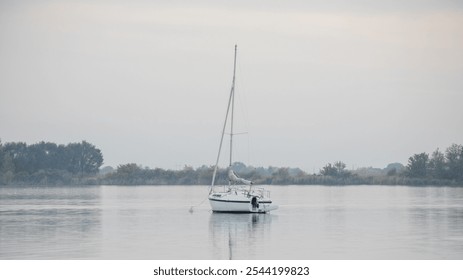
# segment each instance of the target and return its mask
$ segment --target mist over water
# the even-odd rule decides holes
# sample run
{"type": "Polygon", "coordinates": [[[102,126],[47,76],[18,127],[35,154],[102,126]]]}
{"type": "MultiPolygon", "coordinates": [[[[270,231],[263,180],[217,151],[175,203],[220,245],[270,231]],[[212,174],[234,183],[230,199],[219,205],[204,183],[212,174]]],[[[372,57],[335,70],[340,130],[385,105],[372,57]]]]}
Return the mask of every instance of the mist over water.
{"type": "Polygon", "coordinates": [[[330,187],[324,186],[267,186],[272,192],[272,198],[281,208],[268,214],[224,214],[212,213],[206,199],[208,191],[206,186],[95,186],[87,187],[0,187],[0,259],[463,259],[463,188],[441,187],[365,186],[330,187]],[[190,206],[195,206],[193,213],[189,212],[190,206]]]}

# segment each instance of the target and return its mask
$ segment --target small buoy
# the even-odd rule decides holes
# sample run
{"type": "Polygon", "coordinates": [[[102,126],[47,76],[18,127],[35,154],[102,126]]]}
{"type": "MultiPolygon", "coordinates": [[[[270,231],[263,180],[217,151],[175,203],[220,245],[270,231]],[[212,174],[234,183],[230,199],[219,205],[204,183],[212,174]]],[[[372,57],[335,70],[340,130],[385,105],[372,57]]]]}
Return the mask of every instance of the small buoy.
{"type": "Polygon", "coordinates": [[[193,206],[191,206],[189,210],[189,213],[193,213],[193,206]]]}

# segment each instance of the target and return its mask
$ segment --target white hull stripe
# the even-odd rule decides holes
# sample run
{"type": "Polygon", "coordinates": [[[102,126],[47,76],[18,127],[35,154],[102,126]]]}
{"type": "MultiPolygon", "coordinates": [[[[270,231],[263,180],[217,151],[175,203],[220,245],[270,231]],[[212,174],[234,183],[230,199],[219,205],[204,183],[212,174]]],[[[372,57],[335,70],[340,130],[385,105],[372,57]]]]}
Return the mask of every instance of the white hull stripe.
{"type": "MultiPolygon", "coordinates": [[[[251,203],[251,201],[242,201],[228,200],[224,200],[209,198],[209,200],[221,202],[236,203],[251,203]]],[[[271,201],[258,201],[258,203],[263,204],[269,204],[273,202],[271,201]]]]}

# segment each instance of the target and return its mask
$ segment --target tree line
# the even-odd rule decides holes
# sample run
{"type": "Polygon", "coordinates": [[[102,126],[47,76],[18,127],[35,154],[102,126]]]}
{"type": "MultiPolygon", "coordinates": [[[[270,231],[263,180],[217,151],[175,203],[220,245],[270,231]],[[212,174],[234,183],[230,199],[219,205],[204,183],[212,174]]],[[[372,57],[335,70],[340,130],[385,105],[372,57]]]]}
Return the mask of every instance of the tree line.
{"type": "MultiPolygon", "coordinates": [[[[0,185],[71,185],[75,184],[92,185],[106,184],[111,185],[210,185],[214,166],[203,166],[196,168],[186,166],[180,170],[171,170],[143,167],[135,163],[121,164],[117,168],[107,167],[100,169],[103,163],[103,156],[100,149],[85,141],[63,145],[59,145],[48,142],[42,142],[30,145],[21,142],[0,144],[0,185]]],[[[406,166],[399,163],[390,164],[384,169],[365,168],[356,170],[346,170],[346,164],[340,161],[326,164],[318,173],[310,174],[298,168],[278,167],[258,167],[248,166],[238,162],[233,164],[233,170],[242,177],[252,181],[256,184],[293,185],[448,185],[463,186],[463,145],[453,144],[443,152],[438,149],[430,155],[426,153],[415,154],[410,157],[406,166]]],[[[216,184],[228,184],[227,168],[219,168],[216,178],[216,184]]]]}
{"type": "Polygon", "coordinates": [[[84,183],[97,175],[103,162],[103,156],[100,150],[93,145],[85,141],[78,143],[70,143],[66,145],[58,145],[53,142],[42,142],[30,145],[22,142],[11,142],[3,144],[0,141],[0,184],[20,184],[43,185],[75,184],[84,183]]]}
{"type": "Polygon", "coordinates": [[[415,154],[408,159],[408,164],[406,167],[405,175],[412,178],[426,180],[443,180],[457,182],[463,182],[463,145],[453,144],[442,153],[438,148],[430,155],[424,152],[423,153],[415,154]]]}

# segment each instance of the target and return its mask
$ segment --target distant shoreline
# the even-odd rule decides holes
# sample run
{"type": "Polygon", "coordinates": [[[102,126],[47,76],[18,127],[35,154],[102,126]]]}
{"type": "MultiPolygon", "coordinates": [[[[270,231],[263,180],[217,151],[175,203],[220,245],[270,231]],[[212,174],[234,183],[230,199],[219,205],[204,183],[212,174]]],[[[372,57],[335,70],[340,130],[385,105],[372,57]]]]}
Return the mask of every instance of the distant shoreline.
{"type": "MultiPolygon", "coordinates": [[[[463,187],[463,182],[452,181],[448,180],[437,180],[433,179],[427,180],[412,178],[401,177],[387,178],[360,178],[344,180],[337,178],[332,178],[325,176],[313,176],[319,178],[313,178],[309,181],[304,180],[283,182],[274,183],[267,181],[253,184],[256,186],[262,185],[287,186],[325,186],[329,187],[346,186],[388,186],[433,187],[463,187]]],[[[109,182],[103,178],[99,179],[93,178],[82,178],[66,182],[43,182],[37,183],[15,182],[0,185],[0,187],[44,187],[81,186],[141,186],[209,186],[210,182],[187,183],[175,182],[159,182],[134,180],[134,182],[120,181],[121,182],[113,181],[109,182]]],[[[215,186],[225,186],[229,183],[221,180],[215,186]]]]}
{"type": "MultiPolygon", "coordinates": [[[[70,143],[66,145],[44,142],[30,145],[20,142],[0,143],[0,185],[27,186],[112,185],[210,185],[214,171],[214,167],[204,165],[197,168],[186,166],[180,170],[168,170],[160,168],[149,168],[133,163],[121,164],[115,168],[108,166],[101,168],[104,161],[102,151],[86,140],[79,143],[70,143]]],[[[444,153],[438,149],[430,155],[426,153],[415,154],[409,158],[407,166],[397,163],[391,163],[384,168],[360,168],[356,170],[346,170],[346,164],[340,161],[326,164],[317,174],[309,174],[299,168],[279,167],[259,167],[247,166],[240,162],[235,162],[228,168],[218,168],[215,179],[216,185],[228,185],[228,169],[231,169],[242,177],[258,185],[313,185],[336,186],[361,185],[422,186],[463,186],[463,145],[452,144],[444,153]]]]}

